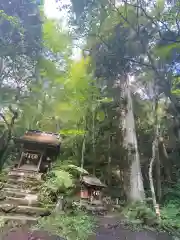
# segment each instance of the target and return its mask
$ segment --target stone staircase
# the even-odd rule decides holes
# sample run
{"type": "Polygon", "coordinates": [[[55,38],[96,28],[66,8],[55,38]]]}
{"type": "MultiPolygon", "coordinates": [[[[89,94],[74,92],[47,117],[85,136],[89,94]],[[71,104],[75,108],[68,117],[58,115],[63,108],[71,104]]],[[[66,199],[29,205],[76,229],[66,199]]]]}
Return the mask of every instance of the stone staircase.
{"type": "Polygon", "coordinates": [[[50,214],[47,209],[43,208],[38,200],[38,187],[40,186],[42,174],[36,172],[30,171],[25,171],[15,169],[8,173],[7,180],[0,182],[0,218],[5,220],[6,222],[11,221],[19,222],[24,224],[27,223],[33,223],[37,222],[38,218],[50,214]]]}

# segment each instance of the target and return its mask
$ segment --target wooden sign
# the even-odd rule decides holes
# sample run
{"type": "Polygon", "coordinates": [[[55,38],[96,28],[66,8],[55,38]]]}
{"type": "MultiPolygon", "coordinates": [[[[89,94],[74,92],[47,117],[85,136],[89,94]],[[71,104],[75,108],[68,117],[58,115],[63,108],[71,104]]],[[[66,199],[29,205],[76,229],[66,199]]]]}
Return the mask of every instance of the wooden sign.
{"type": "Polygon", "coordinates": [[[21,162],[20,165],[21,166],[25,164],[32,165],[36,165],[36,167],[39,163],[41,155],[42,154],[31,151],[27,151],[29,150],[22,152],[22,156],[20,162],[21,162]]]}
{"type": "Polygon", "coordinates": [[[37,160],[40,156],[40,155],[32,153],[27,152],[23,152],[22,155],[23,157],[28,159],[31,160],[37,160]]]}

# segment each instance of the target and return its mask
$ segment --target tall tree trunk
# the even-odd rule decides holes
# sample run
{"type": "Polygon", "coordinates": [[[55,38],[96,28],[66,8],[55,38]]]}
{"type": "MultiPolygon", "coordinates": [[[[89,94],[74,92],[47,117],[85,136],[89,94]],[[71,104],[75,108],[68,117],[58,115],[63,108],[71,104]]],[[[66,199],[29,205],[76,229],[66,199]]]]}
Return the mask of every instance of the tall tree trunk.
{"type": "Polygon", "coordinates": [[[161,199],[162,194],[161,181],[161,170],[160,157],[159,152],[159,148],[157,145],[156,152],[156,190],[157,200],[160,201],[161,199]]]}
{"type": "MultiPolygon", "coordinates": [[[[86,145],[86,134],[84,134],[83,142],[82,142],[81,157],[81,170],[84,169],[84,156],[86,145]]],[[[82,170],[80,173],[80,182],[82,178],[82,170]]],[[[81,192],[83,189],[83,187],[81,183],[81,192]]],[[[80,204],[81,206],[82,202],[81,200],[82,200],[80,197],[80,204]]]]}
{"type": "Polygon", "coordinates": [[[156,208],[157,204],[155,191],[153,177],[153,167],[156,157],[156,151],[157,139],[155,138],[152,144],[152,157],[150,161],[149,170],[149,179],[151,192],[153,204],[153,206],[156,212],[156,208]]]}
{"type": "Polygon", "coordinates": [[[154,97],[154,104],[153,108],[154,116],[154,139],[152,145],[152,157],[150,161],[149,170],[149,176],[150,186],[152,197],[153,204],[156,214],[158,214],[160,217],[159,212],[159,208],[157,204],[157,202],[155,190],[153,178],[153,168],[154,164],[157,159],[157,150],[159,147],[159,132],[158,115],[157,111],[158,107],[158,98],[156,97],[154,97]]]}
{"type": "Polygon", "coordinates": [[[86,140],[86,136],[85,134],[83,140],[82,144],[81,157],[81,168],[84,169],[84,158],[85,148],[86,140]]]}
{"type": "Polygon", "coordinates": [[[110,132],[108,139],[108,172],[107,170],[108,174],[108,179],[107,177],[108,187],[112,186],[111,185],[112,174],[111,167],[111,160],[112,162],[111,153],[111,134],[110,132]]]}
{"type": "Polygon", "coordinates": [[[95,141],[95,109],[92,109],[92,143],[93,147],[92,145],[93,149],[93,175],[96,175],[96,156],[95,141]]]}
{"type": "Polygon", "coordinates": [[[144,200],[145,196],[143,184],[142,174],[141,172],[140,161],[137,143],[137,139],[135,127],[135,123],[133,111],[132,99],[130,85],[128,76],[125,76],[122,80],[120,86],[121,84],[121,98],[123,102],[124,107],[125,108],[121,110],[122,114],[122,127],[124,134],[124,146],[127,151],[127,158],[129,170],[129,192],[128,197],[130,201],[140,201],[144,200]]]}

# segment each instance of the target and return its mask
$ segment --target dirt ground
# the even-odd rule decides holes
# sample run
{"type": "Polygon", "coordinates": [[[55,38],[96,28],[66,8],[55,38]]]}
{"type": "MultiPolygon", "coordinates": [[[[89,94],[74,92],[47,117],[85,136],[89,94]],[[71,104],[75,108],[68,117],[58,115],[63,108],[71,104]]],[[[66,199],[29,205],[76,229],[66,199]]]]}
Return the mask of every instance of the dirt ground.
{"type": "MultiPolygon", "coordinates": [[[[92,236],[89,237],[89,240],[174,240],[171,236],[166,233],[158,233],[150,231],[133,231],[124,227],[122,223],[117,216],[113,215],[107,215],[109,216],[104,216],[99,218],[99,221],[98,226],[95,232],[92,236]]],[[[36,234],[33,234],[33,238],[29,238],[29,229],[27,228],[18,228],[14,233],[10,231],[2,237],[0,233],[0,240],[27,240],[31,239],[36,240],[64,240],[64,239],[58,236],[53,236],[46,233],[48,232],[36,232],[36,234]]]]}
{"type": "Polygon", "coordinates": [[[95,235],[90,237],[90,240],[173,240],[173,238],[169,235],[166,233],[157,233],[149,231],[146,231],[134,232],[128,229],[126,229],[118,219],[117,217],[108,215],[110,216],[106,216],[101,218],[100,217],[99,226],[96,231],[95,235]]]}

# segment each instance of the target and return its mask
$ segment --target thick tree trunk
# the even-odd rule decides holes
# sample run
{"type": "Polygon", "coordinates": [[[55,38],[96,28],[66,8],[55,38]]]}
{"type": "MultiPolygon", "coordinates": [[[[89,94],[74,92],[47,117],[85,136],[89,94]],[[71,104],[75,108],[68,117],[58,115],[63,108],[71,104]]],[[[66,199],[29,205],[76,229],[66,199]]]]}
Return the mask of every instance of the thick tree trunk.
{"type": "Polygon", "coordinates": [[[121,82],[121,96],[123,100],[124,109],[120,111],[122,111],[122,126],[124,134],[124,146],[127,151],[127,158],[129,170],[129,192],[128,197],[130,201],[140,201],[144,200],[145,196],[142,177],[138,148],[137,143],[137,139],[135,127],[135,123],[133,111],[132,99],[130,85],[128,76],[126,76],[121,82]]]}

